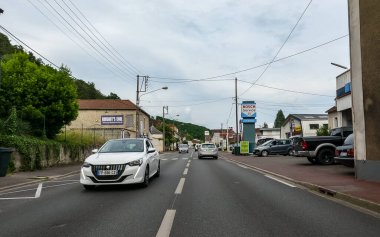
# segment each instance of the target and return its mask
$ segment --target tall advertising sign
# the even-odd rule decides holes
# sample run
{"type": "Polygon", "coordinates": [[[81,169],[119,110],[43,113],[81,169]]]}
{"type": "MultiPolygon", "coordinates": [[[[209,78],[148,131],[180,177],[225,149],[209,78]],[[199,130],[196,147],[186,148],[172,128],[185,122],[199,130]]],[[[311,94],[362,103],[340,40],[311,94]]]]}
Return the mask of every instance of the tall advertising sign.
{"type": "Polygon", "coordinates": [[[256,123],[256,103],[253,101],[243,101],[241,105],[241,111],[242,123],[256,123]]]}

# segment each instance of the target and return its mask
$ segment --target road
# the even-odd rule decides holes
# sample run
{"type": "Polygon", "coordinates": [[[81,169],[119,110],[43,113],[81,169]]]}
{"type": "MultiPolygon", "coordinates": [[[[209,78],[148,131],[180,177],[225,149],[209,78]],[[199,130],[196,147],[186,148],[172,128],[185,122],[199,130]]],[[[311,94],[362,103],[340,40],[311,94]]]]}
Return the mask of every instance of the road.
{"type": "Polygon", "coordinates": [[[0,193],[0,236],[172,236],[321,236],[380,236],[380,221],[378,217],[317,195],[301,187],[252,170],[247,167],[233,163],[221,158],[217,160],[207,159],[199,160],[193,150],[189,154],[167,153],[161,155],[161,176],[152,180],[148,189],[136,185],[124,186],[100,187],[93,191],[86,191],[79,183],[79,174],[48,182],[43,182],[19,189],[0,193]]]}

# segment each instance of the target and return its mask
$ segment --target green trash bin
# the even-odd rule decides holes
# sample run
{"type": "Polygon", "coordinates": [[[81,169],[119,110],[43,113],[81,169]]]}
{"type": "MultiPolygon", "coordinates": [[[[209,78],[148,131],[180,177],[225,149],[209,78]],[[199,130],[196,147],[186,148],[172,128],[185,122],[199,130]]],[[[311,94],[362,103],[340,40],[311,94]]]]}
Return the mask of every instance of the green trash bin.
{"type": "Polygon", "coordinates": [[[240,146],[235,146],[234,149],[234,154],[236,155],[240,155],[240,146]]]}
{"type": "Polygon", "coordinates": [[[11,154],[13,151],[14,150],[10,148],[0,147],[0,177],[5,177],[8,169],[9,162],[11,158],[11,154]]]}

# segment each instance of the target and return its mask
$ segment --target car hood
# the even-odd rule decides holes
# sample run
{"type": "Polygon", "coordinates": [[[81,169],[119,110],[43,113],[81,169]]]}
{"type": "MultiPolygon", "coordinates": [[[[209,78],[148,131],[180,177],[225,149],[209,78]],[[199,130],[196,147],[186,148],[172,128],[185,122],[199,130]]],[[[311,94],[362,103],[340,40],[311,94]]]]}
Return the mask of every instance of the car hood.
{"type": "Polygon", "coordinates": [[[124,164],[144,157],[144,153],[142,152],[120,152],[118,153],[97,153],[93,154],[87,158],[86,158],[85,162],[87,162],[93,165],[114,164],[124,164]]]}

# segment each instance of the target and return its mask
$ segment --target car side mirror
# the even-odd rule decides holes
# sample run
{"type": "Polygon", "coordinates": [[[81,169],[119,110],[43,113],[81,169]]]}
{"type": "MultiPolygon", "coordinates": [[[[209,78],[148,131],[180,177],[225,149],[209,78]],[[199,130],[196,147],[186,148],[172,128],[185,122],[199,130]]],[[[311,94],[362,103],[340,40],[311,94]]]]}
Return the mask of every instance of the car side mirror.
{"type": "Polygon", "coordinates": [[[98,149],[94,149],[90,152],[95,153],[99,152],[98,151],[98,149]]]}
{"type": "Polygon", "coordinates": [[[155,148],[151,147],[148,148],[148,153],[153,153],[157,150],[155,148]]]}

